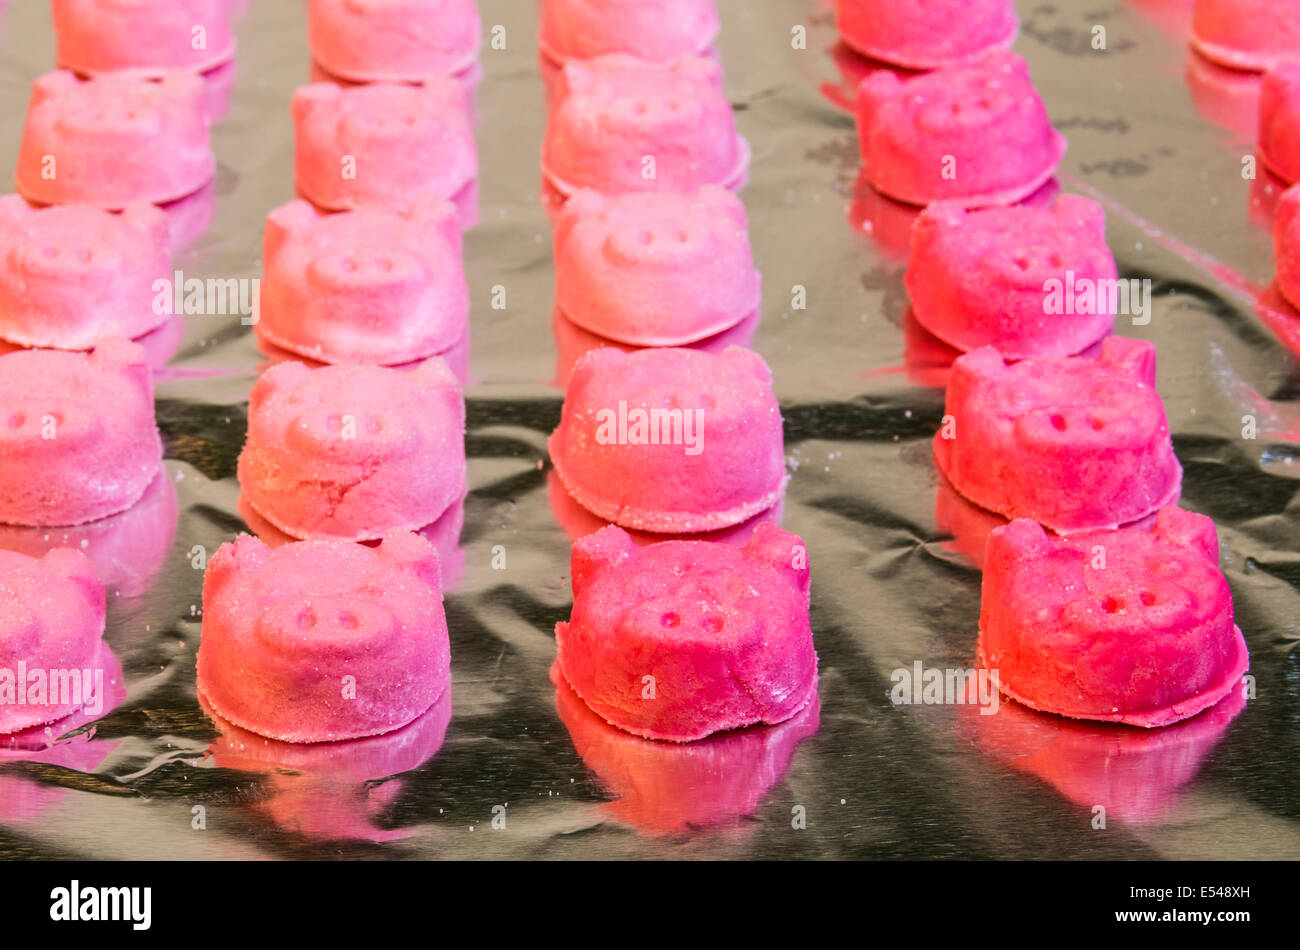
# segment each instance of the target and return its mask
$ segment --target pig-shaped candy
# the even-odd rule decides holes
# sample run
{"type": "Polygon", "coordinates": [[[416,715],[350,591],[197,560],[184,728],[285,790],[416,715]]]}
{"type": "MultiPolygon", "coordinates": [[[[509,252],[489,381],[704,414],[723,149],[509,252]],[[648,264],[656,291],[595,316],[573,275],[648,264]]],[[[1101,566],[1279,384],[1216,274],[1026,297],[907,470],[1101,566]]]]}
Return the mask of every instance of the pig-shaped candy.
{"type": "Polygon", "coordinates": [[[628,353],[609,346],[589,351],[577,361],[568,384],[560,423],[547,444],[557,474],[574,500],[598,516],[631,529],[660,533],[713,531],[741,523],[773,506],[780,499],[786,481],[781,417],[768,366],[755,352],[731,345],[719,353],[683,348],[644,349],[628,353]]]}
{"type": "Polygon", "coordinates": [[[1010,48],[1019,27],[1013,0],[836,0],[836,22],[843,41],[856,51],[875,60],[914,70],[927,70],[967,65],[993,50],[1010,48]]]}
{"type": "Polygon", "coordinates": [[[341,211],[372,205],[404,213],[418,196],[426,195],[449,200],[466,190],[477,176],[477,155],[462,88],[451,78],[434,78],[418,86],[378,84],[344,88],[332,83],[313,83],[300,87],[293,95],[291,106],[295,138],[295,170],[297,193],[322,209],[341,211]]]}
{"type": "Polygon", "coordinates": [[[356,362],[395,365],[446,351],[464,336],[468,325],[469,301],[461,255],[461,235],[455,206],[440,199],[422,195],[406,215],[375,208],[321,215],[307,201],[294,201],[270,212],[264,234],[264,275],[257,332],[276,346],[320,362],[356,362]]]}
{"type": "Polygon", "coordinates": [[[231,26],[231,0],[51,0],[59,67],[89,75],[134,68],[155,76],[173,68],[203,73],[229,61],[234,56],[235,41],[231,26]]]}
{"type": "Polygon", "coordinates": [[[115,210],[137,202],[160,204],[191,195],[215,177],[215,160],[210,146],[207,95],[203,79],[189,72],[171,71],[155,81],[130,70],[81,81],[70,71],[54,71],[35,79],[14,176],[19,194],[39,204],[87,204],[115,210]]]}
{"type": "Polygon", "coordinates": [[[934,441],[936,464],[956,490],[972,502],[1010,518],[1032,518],[1060,534],[1115,527],[1137,520],[1177,500],[1183,472],[1174,453],[1163,404],[1155,388],[1155,347],[1148,342],[1112,337],[1105,339],[1099,359],[1076,357],[1029,359],[1007,366],[995,349],[987,346],[962,356],[952,366],[943,424],[934,441]]]}
{"type": "Polygon", "coordinates": [[[265,370],[250,393],[247,442],[238,460],[238,478],[245,498],[255,511],[280,530],[296,538],[372,540],[393,529],[416,530],[432,523],[465,492],[464,400],[455,377],[441,359],[433,357],[410,371],[365,365],[335,365],[313,369],[293,361],[276,364],[265,370]]]}
{"type": "Polygon", "coordinates": [[[917,320],[936,336],[963,352],[991,345],[1006,359],[1077,354],[1110,333],[1114,320],[1114,300],[1096,289],[1116,286],[1117,267],[1105,239],[1105,216],[1101,207],[1086,199],[1066,194],[1051,209],[1017,205],[966,212],[959,203],[937,203],[923,210],[913,227],[906,283],[917,320]],[[1092,304],[1082,300],[1076,288],[1093,288],[1092,304]]]}
{"type": "Polygon", "coordinates": [[[94,692],[106,683],[102,638],[105,627],[106,594],[88,560],[80,552],[67,548],[53,549],[40,558],[0,549],[0,734],[12,734],[28,728],[58,720],[104,698],[94,692]]]}
{"type": "Polygon", "coordinates": [[[1300,0],[1197,0],[1193,15],[1190,32],[1190,44],[1208,59],[1234,70],[1266,71],[1282,63],[1300,63],[1300,0]]]}
{"type": "Polygon", "coordinates": [[[168,314],[153,306],[155,281],[170,278],[169,226],[165,213],[150,204],[130,205],[120,215],[82,204],[35,209],[17,194],[0,197],[0,339],[22,346],[85,350],[110,337],[136,338],[164,323],[168,314]]]}
{"type": "Polygon", "coordinates": [[[449,76],[469,70],[475,63],[482,30],[475,0],[308,0],[308,41],[314,60],[331,75],[356,82],[402,82],[449,76]]]}
{"type": "Polygon", "coordinates": [[[646,60],[668,62],[682,56],[707,52],[717,38],[720,26],[715,0],[640,0],[632,4],[625,0],[542,0],[540,13],[539,46],[548,58],[561,64],[571,59],[587,60],[609,53],[627,53],[646,60]]]}
{"type": "Polygon", "coordinates": [[[1260,115],[1258,149],[1264,164],[1279,177],[1288,182],[1300,182],[1300,63],[1280,65],[1264,76],[1260,89],[1260,115]]]}
{"type": "Polygon", "coordinates": [[[1067,147],[1065,138],[1051,126],[1045,108],[1031,81],[1027,64],[1017,55],[1005,51],[990,54],[974,65],[942,70],[905,81],[892,71],[880,69],[861,82],[858,97],[858,129],[866,177],[875,189],[895,199],[917,206],[941,200],[959,201],[968,207],[1013,203],[1033,193],[1051,178],[1067,147]]]}
{"type": "Polygon", "coordinates": [[[414,720],[441,698],[449,686],[450,651],[436,551],[428,541],[407,531],[388,532],[377,548],[337,540],[296,543],[273,549],[247,534],[221,546],[207,566],[203,588],[203,621],[197,662],[198,690],[220,717],[244,729],[281,741],[299,743],[329,742],[388,733],[414,720]]]}
{"type": "Polygon", "coordinates": [[[774,724],[792,717],[816,694],[817,661],[809,620],[810,572],[807,550],[801,538],[763,522],[743,549],[710,541],[670,541],[639,548],[624,530],[611,525],[575,543],[572,552],[573,607],[570,622],[556,624],[557,665],[567,682],[592,710],[616,727],[647,738],[683,742],[702,738],[712,733],[761,723],[774,724]]]}
{"type": "Polygon", "coordinates": [[[556,302],[561,312],[576,324],[609,339],[641,346],[675,346],[694,342],[724,331],[757,311],[760,301],[760,275],[754,267],[743,203],[725,188],[709,185],[692,194],[632,192],[609,198],[589,189],[578,192],[565,204],[555,232],[556,302]]]}
{"type": "Polygon", "coordinates": [[[1300,309],[1300,184],[1285,191],[1277,204],[1275,216],[1275,251],[1278,289],[1294,308],[1300,309]]]}
{"type": "Polygon", "coordinates": [[[42,350],[19,350],[0,356],[0,523],[32,526],[78,525],[123,511],[139,500],[159,471],[163,450],[155,423],[151,374],[144,348],[119,338],[102,342],[92,354],[42,350]]]}
{"type": "Polygon", "coordinates": [[[631,191],[692,192],[709,183],[736,188],[743,183],[749,160],[749,146],[735,131],[732,109],[723,91],[721,66],[714,60],[689,55],[670,63],[653,62],[620,53],[565,64],[559,96],[550,117],[542,151],[541,168],[554,187],[566,196],[581,187],[612,194],[631,191]]]}
{"type": "Polygon", "coordinates": [[[1244,636],[1234,625],[1231,592],[1218,566],[1218,539],[1211,519],[1168,506],[1158,513],[1153,531],[1136,528],[1088,533],[1064,539],[1049,537],[1038,523],[1022,518],[991,532],[984,571],[979,646],[980,665],[997,671],[1000,690],[1010,698],[1036,709],[1070,717],[1157,727],[1188,718],[1215,704],[1239,684],[1249,662],[1244,636]]]}

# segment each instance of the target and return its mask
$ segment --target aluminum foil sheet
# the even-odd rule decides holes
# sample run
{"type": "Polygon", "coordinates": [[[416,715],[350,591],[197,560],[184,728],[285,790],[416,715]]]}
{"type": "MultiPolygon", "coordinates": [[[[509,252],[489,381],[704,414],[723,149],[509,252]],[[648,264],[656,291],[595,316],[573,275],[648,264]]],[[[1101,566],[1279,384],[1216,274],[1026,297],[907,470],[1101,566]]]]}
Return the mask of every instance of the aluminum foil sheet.
{"type": "MultiPolygon", "coordinates": [[[[157,414],[166,445],[166,474],[131,513],[73,533],[0,531],[0,544],[29,551],[60,542],[81,545],[104,575],[110,596],[107,640],[124,671],[114,708],[49,747],[0,750],[0,856],[108,859],[365,858],[1282,858],[1300,855],[1300,368],[1300,319],[1268,291],[1273,269],[1268,213],[1279,183],[1241,174],[1251,146],[1257,81],[1193,58],[1184,40],[1192,0],[1023,0],[1017,45],[1070,149],[1056,186],[1104,202],[1121,275],[1153,281],[1151,321],[1118,332],[1158,344],[1159,381],[1186,476],[1182,504],[1216,519],[1239,622],[1251,650],[1255,698],[1234,697],[1199,718],[1155,732],[1071,723],[1004,703],[996,716],[962,705],[894,705],[889,696],[895,669],[973,667],[981,577],[970,559],[989,523],[940,489],[929,444],[942,416],[944,372],[953,355],[911,320],[901,278],[909,212],[862,185],[853,117],[840,106],[870,66],[837,46],[829,0],[722,0],[721,56],[739,127],[754,149],[745,199],[765,293],[761,319],[732,333],[769,360],[783,411],[791,480],[779,520],[807,540],[813,568],[813,625],[820,662],[819,703],[787,723],[681,746],[645,742],[606,726],[549,679],[556,621],[569,615],[569,544],[599,524],[568,501],[550,469],[544,440],[559,419],[563,380],[577,355],[598,342],[554,317],[550,222],[536,162],[547,113],[533,2],[481,0],[485,28],[503,27],[504,49],[484,48],[477,91],[478,222],[465,239],[473,308],[469,344],[455,355],[467,379],[469,496],[430,530],[448,565],[452,698],[393,736],[312,748],[274,744],[213,721],[195,697],[203,557],[253,524],[234,479],[251,383],[269,359],[237,316],[179,316],[146,341],[157,357],[157,414]]],[[[311,76],[303,6],[297,0],[254,0],[238,27],[238,63],[213,81],[228,109],[213,131],[219,170],[214,187],[172,210],[186,277],[257,278],[265,213],[293,196],[289,95],[311,76]]],[[[43,0],[9,0],[0,36],[0,176],[10,180],[32,79],[54,63],[49,7],[43,0]]]]}

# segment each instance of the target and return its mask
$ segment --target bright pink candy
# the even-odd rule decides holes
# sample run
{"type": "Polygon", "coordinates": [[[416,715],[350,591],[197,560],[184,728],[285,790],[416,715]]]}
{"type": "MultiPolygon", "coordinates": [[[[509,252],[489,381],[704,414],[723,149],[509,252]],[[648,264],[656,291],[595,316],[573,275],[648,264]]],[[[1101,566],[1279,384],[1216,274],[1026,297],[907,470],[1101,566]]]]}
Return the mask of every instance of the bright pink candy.
{"type": "Polygon", "coordinates": [[[1198,0],[1194,11],[1190,37],[1193,47],[1208,58],[1233,69],[1265,71],[1283,62],[1300,63],[1300,0],[1198,0]]]}
{"type": "Polygon", "coordinates": [[[731,106],[723,92],[721,67],[716,61],[690,55],[669,63],[650,62],[625,54],[608,54],[591,60],[573,61],[564,66],[558,99],[551,113],[542,152],[542,170],[555,187],[566,195],[584,187],[611,194],[633,191],[665,191],[692,192],[709,183],[737,188],[745,177],[749,156],[748,143],[736,134],[731,106]]]}
{"type": "Polygon", "coordinates": [[[991,53],[975,65],[939,71],[904,81],[889,69],[875,72],[860,84],[858,100],[858,129],[867,178],[874,188],[896,199],[921,206],[940,200],[962,201],[968,207],[1013,203],[1031,194],[1051,178],[1067,147],[1065,138],[1052,127],[1024,60],[1010,52],[991,53]]]}
{"type": "Polygon", "coordinates": [[[105,622],[106,594],[87,559],[74,549],[55,549],[39,559],[0,549],[0,733],[8,734],[63,718],[95,700],[96,667],[101,690],[105,679],[100,654],[105,622]]]}
{"type": "Polygon", "coordinates": [[[573,611],[569,622],[556,625],[557,666],[576,693],[602,718],[626,731],[652,739],[690,741],[721,731],[760,723],[777,724],[797,713],[815,693],[817,662],[809,620],[810,571],[806,547],[799,537],[763,522],[743,549],[706,541],[670,541],[639,548],[623,530],[612,525],[575,543],[572,550],[573,611]]]}
{"type": "Polygon", "coordinates": [[[968,212],[958,203],[936,203],[923,211],[912,229],[910,262],[905,281],[917,320],[939,338],[964,351],[993,345],[1005,359],[1076,354],[1106,336],[1113,326],[1114,308],[1105,292],[1088,313],[1075,313],[1076,289],[1090,286],[1095,290],[1113,286],[1118,271],[1105,239],[1104,209],[1087,199],[1066,194],[1050,210],[1017,205],[968,212]],[[1066,294],[1071,298],[1068,311],[1063,302],[1066,294]]]}
{"type": "Polygon", "coordinates": [[[703,53],[712,46],[721,30],[715,0],[642,0],[632,3],[621,0],[542,0],[539,36],[541,51],[559,64],[571,59],[591,59],[607,53],[627,53],[646,60],[669,62],[681,56],[703,53]]]}
{"type": "Polygon", "coordinates": [[[308,0],[308,40],[314,60],[332,75],[353,81],[378,82],[416,81],[459,73],[474,66],[482,30],[475,0],[308,0]]]}
{"type": "Polygon", "coordinates": [[[320,362],[360,362],[393,365],[420,359],[448,350],[467,332],[469,300],[461,256],[461,234],[455,206],[440,199],[422,195],[406,215],[375,208],[321,215],[306,201],[295,201],[275,209],[268,217],[263,242],[264,272],[257,332],[276,346],[320,362]]]}
{"type": "Polygon", "coordinates": [[[168,220],[164,212],[151,205],[131,205],[118,215],[95,207],[74,205],[35,209],[17,194],[0,197],[0,339],[23,346],[84,350],[109,337],[138,337],[164,323],[168,316],[154,309],[154,281],[171,278],[168,220]]]}
{"type": "Polygon", "coordinates": [[[1019,28],[1013,0],[842,0],[836,0],[836,24],[845,43],[862,54],[877,60],[911,69],[926,70],[969,64],[991,50],[1010,47],[1019,28]]]}
{"type": "Polygon", "coordinates": [[[691,349],[649,349],[626,353],[611,347],[590,351],[577,362],[567,388],[560,424],[547,443],[555,470],[574,499],[599,516],[627,528],[662,533],[711,531],[738,524],[777,503],[785,484],[782,420],[766,363],[752,351],[732,346],[717,354],[691,349]]]}
{"type": "Polygon", "coordinates": [[[1260,89],[1259,153],[1265,165],[1279,177],[1289,182],[1300,182],[1300,64],[1288,64],[1277,67],[1264,76],[1260,89]]]}
{"type": "Polygon", "coordinates": [[[145,349],[122,339],[103,341],[91,355],[50,350],[21,350],[0,356],[0,502],[0,523],[38,526],[77,525],[126,510],[140,498],[158,473],[163,451],[154,419],[152,380],[145,349]]]}
{"type": "Polygon", "coordinates": [[[232,59],[235,50],[230,0],[51,0],[57,43],[58,66],[88,75],[128,69],[142,69],[157,74],[176,68],[203,73],[232,59]]]}
{"type": "Polygon", "coordinates": [[[1239,684],[1249,664],[1246,643],[1234,624],[1231,592],[1218,566],[1218,539],[1211,519],[1170,506],[1159,511],[1154,530],[1130,529],[1092,533],[1068,539],[1051,539],[1039,524],[1024,518],[991,532],[984,572],[979,646],[980,664],[998,671],[999,688],[1006,696],[1033,708],[1070,717],[1157,727],[1188,718],[1216,703],[1239,684]]]}
{"type": "Polygon", "coordinates": [[[435,78],[419,86],[378,84],[343,88],[332,83],[313,83],[300,87],[293,95],[292,108],[296,144],[295,165],[298,194],[324,209],[345,210],[370,205],[405,212],[421,194],[450,200],[473,182],[477,174],[477,155],[462,88],[452,79],[435,78]]]}
{"type": "Polygon", "coordinates": [[[944,425],[933,441],[938,468],[962,495],[981,506],[1010,518],[1031,518],[1060,533],[1109,528],[1134,521],[1176,500],[1181,484],[1181,468],[1175,456],[1162,401],[1155,389],[1155,347],[1146,342],[1113,337],[1104,340],[1100,359],[1073,357],[1027,360],[1006,366],[996,350],[988,346],[964,355],[954,363],[947,393],[944,425]]]}
{"type": "Polygon", "coordinates": [[[363,365],[335,365],[312,370],[297,362],[283,362],[266,369],[250,393],[248,439],[238,461],[238,478],[245,496],[254,509],[281,531],[299,538],[375,539],[394,529],[414,530],[432,523],[465,491],[464,402],[457,380],[436,356],[410,371],[363,365]]]}
{"type": "Polygon", "coordinates": [[[1275,216],[1275,250],[1278,289],[1293,307],[1300,308],[1300,185],[1296,185],[1284,192],[1276,207],[1275,216]]]}
{"type": "Polygon", "coordinates": [[[377,548],[340,541],[309,541],[272,549],[247,534],[221,546],[208,565],[203,585],[203,622],[197,663],[198,687],[218,716],[244,729],[287,742],[328,742],[387,733],[409,723],[429,708],[448,690],[450,654],[436,551],[428,542],[414,534],[397,531],[387,534],[377,548]]]}
{"type": "Polygon", "coordinates": [[[215,161],[209,142],[209,121],[204,80],[189,72],[173,71],[154,81],[134,72],[111,73],[84,81],[68,71],[54,71],[35,80],[18,157],[15,179],[18,192],[33,202],[44,204],[80,203],[115,209],[134,203],[166,203],[194,193],[215,176],[215,161]]]}
{"type": "Polygon", "coordinates": [[[759,308],[761,277],[754,267],[743,203],[720,186],[706,186],[693,194],[631,192],[610,198],[586,189],[577,193],[565,205],[555,232],[556,302],[562,313],[576,324],[612,340],[644,346],[673,346],[698,341],[736,325],[759,308]]]}

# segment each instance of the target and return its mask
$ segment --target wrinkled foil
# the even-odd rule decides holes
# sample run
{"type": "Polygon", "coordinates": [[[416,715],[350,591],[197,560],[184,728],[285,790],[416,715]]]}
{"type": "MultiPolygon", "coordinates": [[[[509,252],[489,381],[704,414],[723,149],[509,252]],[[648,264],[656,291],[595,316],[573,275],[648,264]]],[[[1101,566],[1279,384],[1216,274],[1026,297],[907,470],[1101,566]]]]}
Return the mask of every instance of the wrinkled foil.
{"type": "MultiPolygon", "coordinates": [[[[297,747],[266,741],[208,717],[195,695],[203,559],[255,521],[240,503],[234,465],[245,434],[247,392],[268,357],[236,316],[179,316],[145,342],[157,359],[157,414],[166,445],[165,475],[131,513],[71,533],[0,531],[0,545],[26,550],[73,542],[90,555],[109,587],[108,643],[124,670],[112,709],[95,722],[64,723],[55,742],[0,749],[0,857],[155,858],[1262,858],[1300,855],[1300,556],[1297,552],[1300,318],[1269,290],[1273,270],[1269,217],[1280,183],[1241,175],[1252,145],[1257,80],[1197,60],[1184,41],[1192,0],[1023,0],[1017,51],[1027,58],[1054,122],[1071,140],[1056,186],[1102,201],[1122,276],[1152,279],[1155,299],[1151,322],[1118,330],[1158,344],[1158,380],[1186,475],[1182,504],[1215,518],[1256,691],[1157,732],[1070,722],[1003,703],[995,716],[968,705],[893,705],[893,670],[973,667],[981,581],[972,560],[991,521],[941,489],[930,454],[952,353],[914,324],[901,281],[912,211],[876,196],[861,181],[853,117],[841,107],[870,66],[837,44],[828,0],[723,0],[720,52],[739,127],[754,149],[745,199],[765,293],[761,317],[711,345],[747,341],[773,366],[792,478],[778,519],[807,540],[813,571],[812,620],[820,663],[819,702],[786,723],[681,746],[649,742],[612,730],[550,678],[554,623],[568,616],[570,540],[598,526],[557,487],[544,449],[573,359],[598,341],[554,315],[550,223],[536,160],[547,112],[532,2],[482,0],[484,27],[503,26],[504,49],[484,48],[475,105],[481,163],[477,224],[465,237],[473,308],[469,340],[452,361],[467,378],[469,496],[428,532],[443,552],[453,661],[452,696],[397,733],[351,743],[297,747]]],[[[238,63],[214,79],[214,102],[229,101],[212,137],[220,168],[213,187],[172,210],[186,277],[257,278],[265,213],[293,197],[290,93],[311,76],[302,3],[256,0],[238,26],[238,63]]],[[[0,31],[0,175],[10,178],[32,79],[54,63],[48,3],[12,0],[0,31]]]]}

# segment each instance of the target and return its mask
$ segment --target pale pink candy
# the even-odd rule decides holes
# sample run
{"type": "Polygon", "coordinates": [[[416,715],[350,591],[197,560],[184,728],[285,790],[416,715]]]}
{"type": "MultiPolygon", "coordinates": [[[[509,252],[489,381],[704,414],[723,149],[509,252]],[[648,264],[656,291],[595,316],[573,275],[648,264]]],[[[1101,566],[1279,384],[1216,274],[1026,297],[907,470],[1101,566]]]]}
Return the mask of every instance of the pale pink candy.
{"type": "Polygon", "coordinates": [[[1011,206],[968,212],[958,203],[937,203],[923,210],[912,230],[909,266],[905,280],[917,320],[937,337],[964,351],[993,345],[1005,359],[1077,354],[1110,333],[1114,320],[1114,303],[1106,288],[1116,286],[1117,268],[1105,238],[1105,214],[1099,205],[1080,197],[1065,194],[1050,208],[1011,206]],[[1083,300],[1083,313],[1076,313],[1084,289],[1092,293],[1093,304],[1083,300]]]}
{"type": "Polygon", "coordinates": [[[238,480],[250,505],[278,529],[297,538],[376,539],[392,529],[413,530],[431,524],[465,492],[464,400],[456,380],[442,360],[433,357],[411,371],[361,365],[340,365],[309,369],[299,362],[282,362],[265,370],[249,394],[248,439],[238,461],[238,480]]]}
{"type": "Polygon", "coordinates": [[[1032,518],[1060,534],[1113,527],[1135,521],[1177,499],[1183,473],[1174,452],[1163,404],[1155,388],[1155,347],[1148,342],[1112,337],[1105,339],[1099,359],[1073,357],[1030,359],[1006,366],[996,350],[987,346],[960,357],[953,365],[946,396],[945,423],[934,439],[935,462],[957,491],[980,506],[1010,518],[1032,518]]]}
{"type": "Polygon", "coordinates": [[[436,551],[424,538],[394,530],[375,548],[343,541],[309,541],[272,549],[247,534],[220,548],[208,563],[203,584],[203,621],[197,665],[198,688],[218,715],[241,728],[287,742],[325,742],[383,734],[409,723],[431,707],[448,690],[450,651],[436,551]]]}
{"type": "Polygon", "coordinates": [[[875,72],[860,84],[857,108],[858,129],[867,180],[878,191],[909,204],[923,205],[942,200],[962,201],[967,207],[1014,203],[1031,194],[1051,178],[1067,147],[1065,138],[1052,127],[1024,60],[1010,52],[991,53],[974,65],[942,70],[905,81],[889,69],[875,72]]]}
{"type": "Polygon", "coordinates": [[[1279,177],[1288,182],[1300,182],[1300,64],[1285,64],[1277,67],[1264,76],[1260,89],[1259,153],[1265,165],[1279,177]]]}
{"type": "Polygon", "coordinates": [[[91,206],[73,205],[35,209],[18,195],[0,196],[0,339],[23,346],[84,350],[109,337],[138,337],[161,325],[168,317],[154,308],[155,281],[171,278],[168,220],[164,212],[149,204],[130,205],[119,215],[91,206]]]}
{"type": "Polygon", "coordinates": [[[648,60],[667,62],[685,55],[702,53],[710,48],[718,36],[720,26],[715,0],[551,0],[541,0],[539,43],[543,53],[560,64],[570,59],[591,59],[607,53],[627,53],[648,60]]]}
{"type": "Polygon", "coordinates": [[[155,423],[151,374],[144,348],[121,339],[102,341],[91,355],[50,350],[19,350],[0,357],[0,523],[45,526],[84,524],[124,510],[139,500],[159,471],[163,450],[155,423]]]}
{"type": "Polygon", "coordinates": [[[1275,251],[1278,287],[1284,297],[1296,308],[1300,308],[1300,185],[1295,185],[1284,192],[1276,207],[1275,218],[1275,251]]]}
{"type": "Polygon", "coordinates": [[[472,183],[477,175],[477,157],[463,90],[453,79],[437,78],[418,86],[379,84],[346,88],[330,83],[311,83],[294,92],[292,110],[295,134],[295,176],[299,194],[319,207],[338,211],[372,205],[405,212],[421,194],[450,200],[472,183]]]}
{"type": "Polygon", "coordinates": [[[333,75],[349,80],[390,82],[413,81],[456,74],[471,68],[476,62],[481,33],[479,14],[474,0],[308,0],[308,41],[314,60],[333,75]]]}
{"type": "Polygon", "coordinates": [[[231,26],[231,0],[52,0],[58,66],[89,75],[128,69],[142,69],[157,74],[176,68],[204,73],[234,58],[235,41],[231,26]]]}
{"type": "Polygon", "coordinates": [[[1234,623],[1230,589],[1218,566],[1218,539],[1211,519],[1169,506],[1160,511],[1153,530],[1133,529],[1090,533],[1066,539],[1051,539],[1039,524],[1024,518],[991,532],[984,574],[979,646],[980,665],[996,670],[1002,693],[1033,708],[1074,718],[1127,723],[1144,727],[1162,726],[1198,714],[1238,687],[1249,663],[1245,641],[1234,623]]]}
{"type": "Polygon", "coordinates": [[[135,203],[166,203],[194,193],[215,177],[215,160],[210,146],[205,81],[192,73],[172,70],[156,81],[129,70],[80,81],[72,72],[56,71],[39,76],[34,83],[14,177],[20,195],[41,205],[78,203],[116,209],[135,203]]]}
{"type": "Polygon", "coordinates": [[[567,387],[560,423],[547,444],[555,470],[574,499],[600,517],[632,529],[662,533],[712,531],[738,524],[776,504],[786,484],[782,421],[767,364],[753,352],[733,345],[718,353],[676,348],[648,349],[628,353],[609,347],[589,351],[576,364],[567,387]]]}
{"type": "Polygon", "coordinates": [[[1191,25],[1190,40],[1193,47],[1208,58],[1233,69],[1265,71],[1285,62],[1300,63],[1300,0],[1197,0],[1191,25]]]}
{"type": "MultiPolygon", "coordinates": [[[[95,701],[95,668],[104,673],[101,652],[106,603],[105,592],[88,560],[79,552],[65,547],[50,551],[39,559],[0,549],[0,733],[8,734],[60,719],[95,701]],[[33,691],[41,682],[45,685],[39,694],[33,691]]],[[[107,686],[108,676],[104,674],[101,685],[107,686]]]]}
{"type": "Polygon", "coordinates": [[[749,157],[748,143],[736,134],[732,109],[723,91],[721,67],[716,61],[695,56],[682,57],[670,63],[653,62],[620,53],[565,64],[543,145],[541,167],[554,186],[566,195],[582,187],[612,194],[630,191],[666,191],[691,192],[708,183],[738,188],[745,176],[749,157]]]}
{"type": "Polygon", "coordinates": [[[817,661],[809,620],[810,572],[807,550],[801,538],[763,522],[743,549],[708,541],[670,541],[639,548],[624,530],[612,525],[575,543],[572,550],[573,607],[570,622],[556,625],[557,666],[569,684],[594,712],[621,729],[647,738],[684,742],[722,731],[757,724],[783,722],[804,707],[816,693],[817,661]]]}
{"type": "Polygon", "coordinates": [[[698,341],[734,326],[759,309],[761,277],[754,267],[744,204],[720,186],[706,186],[692,194],[632,192],[610,198],[590,190],[579,191],[565,205],[555,231],[556,301],[561,312],[576,324],[613,340],[644,346],[672,346],[698,341]]]}
{"type": "Polygon", "coordinates": [[[851,0],[836,0],[836,23],[845,43],[860,53],[880,61],[911,69],[928,70],[969,64],[991,50],[1010,47],[1019,28],[1013,0],[851,0]]]}
{"type": "Polygon", "coordinates": [[[272,211],[267,220],[263,244],[264,274],[257,332],[276,346],[320,362],[404,363],[447,351],[466,333],[470,303],[461,259],[461,234],[454,205],[423,195],[406,215],[375,208],[321,215],[307,201],[293,201],[272,211]]]}

